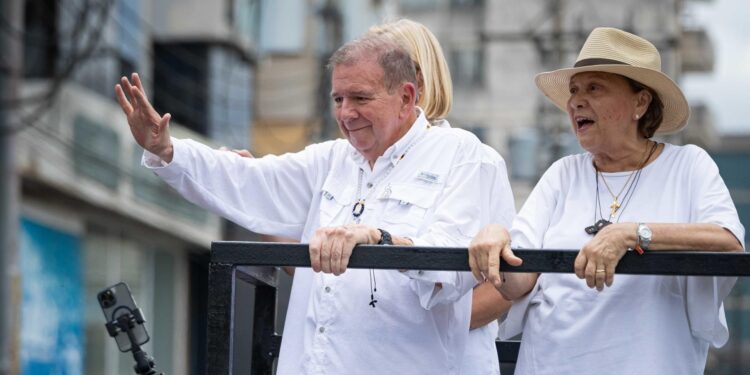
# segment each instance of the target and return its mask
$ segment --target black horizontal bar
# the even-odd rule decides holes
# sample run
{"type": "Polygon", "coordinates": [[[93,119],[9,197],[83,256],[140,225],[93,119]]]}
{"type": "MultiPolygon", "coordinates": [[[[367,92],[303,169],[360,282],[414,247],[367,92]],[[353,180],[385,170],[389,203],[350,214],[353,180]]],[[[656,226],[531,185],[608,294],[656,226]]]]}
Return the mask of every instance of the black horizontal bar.
{"type": "MultiPolygon", "coordinates": [[[[750,276],[750,254],[743,252],[724,253],[702,252],[651,251],[641,256],[633,252],[626,253],[617,266],[616,273],[623,274],[680,275],[711,276],[750,276]]],[[[360,245],[355,248],[350,258],[349,268],[448,270],[469,271],[467,248],[360,245]]],[[[212,262],[236,265],[310,267],[308,244],[286,243],[238,242],[225,241],[212,243],[212,262]]],[[[523,264],[515,268],[501,261],[501,266],[504,272],[527,272],[572,273],[577,250],[557,250],[513,249],[514,253],[523,260],[523,264]]]]}

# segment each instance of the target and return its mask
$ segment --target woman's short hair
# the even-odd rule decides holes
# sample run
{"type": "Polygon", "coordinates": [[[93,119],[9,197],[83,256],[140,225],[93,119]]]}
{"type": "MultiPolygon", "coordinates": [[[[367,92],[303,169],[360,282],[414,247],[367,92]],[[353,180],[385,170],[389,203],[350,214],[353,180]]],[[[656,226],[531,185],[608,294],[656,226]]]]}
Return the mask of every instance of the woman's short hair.
{"type": "Polygon", "coordinates": [[[423,109],[427,118],[431,122],[445,118],[452,108],[452,83],[449,69],[441,47],[436,37],[427,27],[420,23],[406,19],[402,19],[397,21],[374,26],[369,29],[368,33],[386,37],[402,45],[410,55],[414,63],[417,72],[418,80],[421,80],[422,90],[419,95],[417,105],[423,109]]]}
{"type": "Polygon", "coordinates": [[[643,90],[647,90],[651,95],[652,99],[645,113],[638,119],[638,132],[647,139],[652,137],[663,121],[663,112],[664,106],[658,94],[651,88],[637,81],[627,77],[621,76],[627,80],[633,92],[637,93],[643,90]]]}

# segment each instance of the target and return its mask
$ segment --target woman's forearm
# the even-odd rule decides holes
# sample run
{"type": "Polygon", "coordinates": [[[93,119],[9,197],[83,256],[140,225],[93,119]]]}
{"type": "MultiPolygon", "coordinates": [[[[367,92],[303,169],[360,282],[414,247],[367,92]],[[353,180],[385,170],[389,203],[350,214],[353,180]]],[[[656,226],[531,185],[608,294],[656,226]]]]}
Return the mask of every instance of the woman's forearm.
{"type": "MultiPolygon", "coordinates": [[[[691,223],[687,224],[665,223],[645,223],[652,230],[652,238],[648,248],[651,250],[675,250],[698,251],[713,251],[717,252],[730,251],[742,251],[743,249],[739,240],[728,230],[718,225],[714,224],[691,223]]],[[[632,240],[634,245],[638,241],[637,228],[638,223],[634,225],[632,232],[632,240]]]]}

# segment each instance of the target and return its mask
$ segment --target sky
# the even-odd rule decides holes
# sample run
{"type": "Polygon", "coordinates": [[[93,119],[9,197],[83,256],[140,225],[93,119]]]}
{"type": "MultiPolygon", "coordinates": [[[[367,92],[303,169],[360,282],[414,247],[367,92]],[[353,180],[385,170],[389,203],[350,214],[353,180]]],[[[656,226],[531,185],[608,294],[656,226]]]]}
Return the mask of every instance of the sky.
{"type": "Polygon", "coordinates": [[[721,134],[734,133],[750,134],[750,0],[713,0],[711,1],[694,1],[688,2],[691,18],[706,29],[713,43],[715,56],[714,72],[708,73],[692,73],[683,77],[681,83],[689,102],[700,101],[706,102],[710,107],[714,117],[717,129],[721,134]]]}

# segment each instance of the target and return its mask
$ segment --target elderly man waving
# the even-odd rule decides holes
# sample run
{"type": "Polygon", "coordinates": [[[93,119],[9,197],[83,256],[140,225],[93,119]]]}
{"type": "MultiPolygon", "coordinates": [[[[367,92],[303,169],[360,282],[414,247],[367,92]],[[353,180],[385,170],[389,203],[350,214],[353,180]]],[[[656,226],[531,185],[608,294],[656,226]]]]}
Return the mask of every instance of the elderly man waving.
{"type": "Polygon", "coordinates": [[[343,46],[331,57],[332,93],[337,123],[346,139],[311,145],[299,153],[251,159],[210,148],[193,141],[170,138],[168,129],[169,115],[160,116],[150,105],[137,74],[114,88],[136,142],[146,150],[142,162],[189,200],[254,231],[299,239],[309,243],[312,270],[299,268],[295,274],[278,369],[279,374],[320,373],[420,373],[457,374],[469,327],[470,291],[476,282],[470,273],[446,271],[346,270],[352,248],[358,244],[441,246],[467,246],[480,227],[480,141],[461,129],[432,127],[416,105],[417,83],[415,68],[408,54],[399,46],[380,37],[369,36],[343,46]]]}

